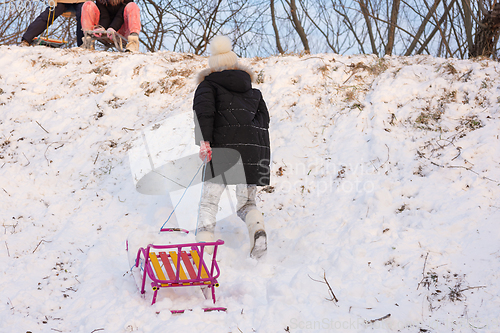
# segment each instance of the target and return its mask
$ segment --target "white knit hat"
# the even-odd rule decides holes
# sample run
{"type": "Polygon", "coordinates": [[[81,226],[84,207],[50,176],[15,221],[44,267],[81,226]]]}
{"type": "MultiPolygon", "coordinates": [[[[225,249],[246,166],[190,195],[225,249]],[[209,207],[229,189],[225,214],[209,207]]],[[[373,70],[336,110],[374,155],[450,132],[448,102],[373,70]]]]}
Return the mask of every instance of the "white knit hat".
{"type": "Polygon", "coordinates": [[[232,51],[232,47],[231,40],[226,36],[220,35],[214,37],[210,43],[209,47],[211,56],[209,58],[209,64],[210,68],[217,69],[225,69],[233,67],[237,64],[238,58],[236,54],[232,51]]]}

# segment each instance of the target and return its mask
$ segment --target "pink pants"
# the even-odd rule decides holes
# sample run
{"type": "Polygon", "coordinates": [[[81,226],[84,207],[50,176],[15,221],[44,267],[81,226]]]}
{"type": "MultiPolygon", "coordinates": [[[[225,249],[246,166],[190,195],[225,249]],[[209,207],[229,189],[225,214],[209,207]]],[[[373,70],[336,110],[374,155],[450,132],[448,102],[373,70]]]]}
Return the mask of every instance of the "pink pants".
{"type": "MultiPolygon", "coordinates": [[[[129,2],[125,7],[124,12],[124,21],[123,25],[119,29],[118,33],[126,37],[133,33],[139,34],[141,29],[140,18],[140,10],[137,4],[133,2],[129,2]]],[[[82,10],[82,14],[81,18],[82,30],[92,30],[99,24],[100,14],[98,7],[93,1],[88,1],[83,4],[82,10]]]]}

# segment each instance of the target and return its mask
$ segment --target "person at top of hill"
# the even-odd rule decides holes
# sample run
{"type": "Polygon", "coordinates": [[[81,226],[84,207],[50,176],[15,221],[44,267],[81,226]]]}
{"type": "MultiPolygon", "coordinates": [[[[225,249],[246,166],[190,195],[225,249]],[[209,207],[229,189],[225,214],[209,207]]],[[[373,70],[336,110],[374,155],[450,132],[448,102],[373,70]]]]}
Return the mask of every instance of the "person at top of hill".
{"type": "MultiPolygon", "coordinates": [[[[129,39],[125,49],[131,52],[139,52],[139,35],[141,27],[140,16],[140,10],[137,4],[130,0],[96,0],[96,3],[89,1],[84,4],[82,10],[82,28],[84,31],[95,30],[100,30],[110,38],[115,31],[129,39]]],[[[101,33],[97,33],[96,36],[101,37],[101,33]]]]}
{"type": "Polygon", "coordinates": [[[259,90],[252,88],[252,82],[255,78],[254,72],[239,63],[237,55],[232,51],[231,40],[226,36],[215,36],[209,46],[211,54],[208,61],[210,67],[198,73],[198,85],[194,95],[193,106],[195,117],[195,140],[200,146],[200,158],[206,163],[205,176],[199,210],[196,239],[200,242],[210,242],[214,240],[214,231],[216,224],[216,215],[221,195],[228,184],[236,185],[237,214],[245,223],[249,232],[251,257],[259,258],[267,252],[267,236],[265,230],[263,216],[256,206],[256,196],[257,186],[270,185],[270,143],[268,130],[270,119],[266,104],[259,90]]]}
{"type": "Polygon", "coordinates": [[[29,46],[33,43],[33,39],[38,36],[53,23],[56,18],[68,11],[74,11],[76,15],[77,25],[76,24],[77,45],[81,47],[82,43],[83,33],[81,23],[81,15],[83,3],[88,0],[50,0],[49,5],[44,12],[41,13],[28,27],[22,37],[21,44],[23,46],[29,46]]]}

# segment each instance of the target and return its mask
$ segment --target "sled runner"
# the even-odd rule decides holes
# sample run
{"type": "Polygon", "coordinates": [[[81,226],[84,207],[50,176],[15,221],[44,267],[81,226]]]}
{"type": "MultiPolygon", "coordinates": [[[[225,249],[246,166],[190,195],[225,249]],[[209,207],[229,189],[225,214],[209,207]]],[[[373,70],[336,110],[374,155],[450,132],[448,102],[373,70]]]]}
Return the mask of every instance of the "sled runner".
{"type": "Polygon", "coordinates": [[[67,44],[68,43],[67,41],[55,39],[47,37],[38,37],[33,40],[33,44],[36,45],[49,46],[47,47],[59,48],[67,44]]]}
{"type": "Polygon", "coordinates": [[[119,52],[126,52],[126,44],[128,43],[128,39],[117,32],[113,32],[112,38],[111,39],[107,37],[107,32],[100,30],[85,30],[84,33],[84,37],[82,47],[88,49],[94,49],[95,41],[99,41],[102,45],[103,44],[106,50],[114,46],[119,52]],[[93,34],[102,34],[101,38],[93,34]]]}
{"type": "MultiPolygon", "coordinates": [[[[221,240],[215,242],[160,245],[149,244],[146,248],[141,248],[138,250],[135,262],[135,267],[141,268],[141,283],[140,290],[143,295],[146,291],[146,281],[149,280],[153,291],[152,305],[156,302],[157,294],[160,288],[181,287],[201,287],[206,299],[211,295],[214,305],[216,301],[215,294],[215,287],[219,286],[217,279],[220,275],[220,270],[216,261],[218,246],[225,243],[221,240]],[[205,261],[207,255],[205,249],[208,245],[214,247],[210,261],[205,261]]],[[[205,311],[224,310],[226,308],[204,308],[205,311]]],[[[185,310],[176,310],[171,313],[183,313],[185,310]]],[[[174,231],[174,229],[165,229],[161,231],[174,231]]]]}

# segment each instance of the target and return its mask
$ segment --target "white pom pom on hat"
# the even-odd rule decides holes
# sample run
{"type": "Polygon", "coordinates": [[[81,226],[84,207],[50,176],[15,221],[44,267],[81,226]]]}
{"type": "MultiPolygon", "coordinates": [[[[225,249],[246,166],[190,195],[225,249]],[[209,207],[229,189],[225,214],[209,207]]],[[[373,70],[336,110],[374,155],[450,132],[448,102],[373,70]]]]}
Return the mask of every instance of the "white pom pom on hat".
{"type": "Polygon", "coordinates": [[[230,38],[226,36],[222,35],[218,35],[218,36],[213,37],[210,43],[209,47],[211,55],[216,55],[226,53],[232,51],[232,44],[230,38]]]}
{"type": "Polygon", "coordinates": [[[221,35],[213,37],[211,41],[209,47],[210,52],[209,63],[210,68],[219,70],[231,68],[235,66],[238,62],[238,58],[236,54],[232,51],[232,45],[231,40],[226,36],[221,35]]]}

